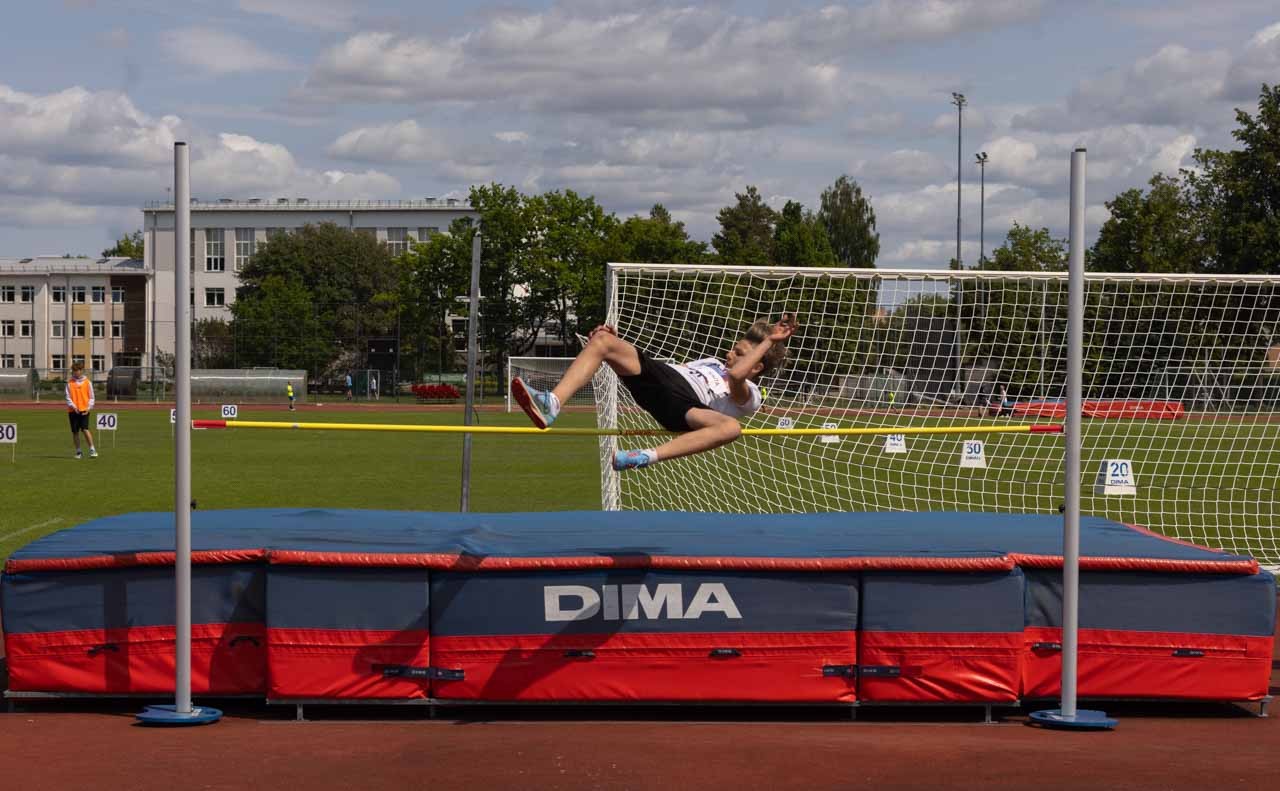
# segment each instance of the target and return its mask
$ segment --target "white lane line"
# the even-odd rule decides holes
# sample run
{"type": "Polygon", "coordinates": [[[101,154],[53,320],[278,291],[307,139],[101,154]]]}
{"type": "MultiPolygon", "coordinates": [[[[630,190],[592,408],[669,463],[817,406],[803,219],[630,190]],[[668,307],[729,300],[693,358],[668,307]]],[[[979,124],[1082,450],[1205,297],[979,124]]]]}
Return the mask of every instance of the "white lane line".
{"type": "Polygon", "coordinates": [[[23,529],[7,533],[0,534],[0,539],[6,539],[43,529],[63,521],[63,517],[55,517],[36,524],[23,529]]]}

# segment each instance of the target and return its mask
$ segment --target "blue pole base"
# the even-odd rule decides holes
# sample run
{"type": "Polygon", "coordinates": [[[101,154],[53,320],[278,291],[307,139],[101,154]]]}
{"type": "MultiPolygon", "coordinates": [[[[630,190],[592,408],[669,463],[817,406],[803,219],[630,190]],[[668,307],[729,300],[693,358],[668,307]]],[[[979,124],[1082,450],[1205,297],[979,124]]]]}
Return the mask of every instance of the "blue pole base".
{"type": "Polygon", "coordinates": [[[222,716],[222,711],[210,707],[192,706],[190,713],[179,713],[176,706],[172,704],[146,706],[144,711],[136,715],[137,720],[144,724],[162,726],[181,726],[210,724],[218,721],[222,716]]]}
{"type": "Polygon", "coordinates": [[[1107,717],[1105,712],[1094,710],[1078,710],[1074,716],[1070,717],[1064,716],[1060,709],[1033,711],[1029,716],[1033,723],[1052,729],[1077,730],[1112,730],[1118,725],[1117,720],[1107,717]]]}

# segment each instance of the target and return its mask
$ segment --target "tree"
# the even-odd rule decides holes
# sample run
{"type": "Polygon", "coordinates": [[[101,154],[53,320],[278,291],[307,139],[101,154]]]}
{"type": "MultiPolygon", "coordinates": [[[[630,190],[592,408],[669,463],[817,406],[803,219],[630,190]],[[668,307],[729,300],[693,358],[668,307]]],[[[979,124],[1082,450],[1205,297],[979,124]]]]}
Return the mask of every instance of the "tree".
{"type": "Polygon", "coordinates": [[[1066,239],[1054,239],[1047,228],[1035,230],[1015,222],[1002,245],[993,252],[992,256],[981,263],[981,269],[1001,271],[1024,271],[1029,272],[1066,271],[1067,264],[1066,239]]]}
{"type": "Polygon", "coordinates": [[[736,205],[722,208],[717,216],[722,230],[713,236],[712,243],[723,263],[733,265],[769,265],[774,261],[773,241],[774,227],[778,214],[765,203],[754,186],[748,186],[745,193],[736,193],[736,205]]]}
{"type": "Polygon", "coordinates": [[[209,369],[233,368],[238,365],[232,327],[229,323],[221,319],[209,318],[195,321],[192,328],[192,363],[194,368],[209,369]]]}
{"type": "Polygon", "coordinates": [[[1236,109],[1237,128],[1232,136],[1244,146],[1239,150],[1223,151],[1197,149],[1194,157],[1201,171],[1185,173],[1188,183],[1206,223],[1206,238],[1212,249],[1206,270],[1217,273],[1257,273],[1280,274],[1280,86],[1262,84],[1256,117],[1236,109]]]}
{"type": "Polygon", "coordinates": [[[825,227],[836,259],[843,267],[874,268],[880,249],[880,241],[876,226],[875,214],[869,199],[863,195],[861,187],[846,175],[841,175],[834,184],[822,193],[818,218],[825,227]]]}
{"type": "Polygon", "coordinates": [[[340,350],[329,325],[319,314],[319,306],[314,305],[311,289],[298,277],[287,278],[280,274],[272,274],[258,280],[249,298],[238,298],[231,307],[238,363],[241,367],[268,366],[308,370],[313,376],[333,361],[340,350]]]}
{"type": "Polygon", "coordinates": [[[1187,273],[1204,271],[1207,255],[1201,216],[1194,206],[1194,197],[1181,181],[1158,173],[1149,182],[1149,192],[1130,188],[1105,204],[1111,215],[1103,224],[1089,256],[1088,268],[1093,271],[1112,272],[1187,273]]]}
{"type": "MultiPolygon", "coordinates": [[[[510,354],[521,354],[531,348],[550,311],[545,290],[529,289],[537,262],[535,250],[542,233],[541,218],[536,215],[541,209],[515,188],[493,183],[487,186],[471,187],[470,204],[479,212],[482,241],[480,284],[483,297],[480,341],[482,348],[504,351],[510,354]]],[[[457,232],[467,251],[468,272],[473,229],[463,228],[457,232]]],[[[466,313],[469,308],[465,307],[457,313],[466,313]]]]}
{"type": "Polygon", "coordinates": [[[554,330],[567,350],[576,348],[576,334],[585,334],[604,320],[604,280],[609,248],[608,241],[618,220],[607,213],[590,197],[583,197],[570,190],[549,192],[529,201],[532,215],[538,219],[537,245],[534,250],[529,290],[540,294],[549,308],[554,330]]]}
{"type": "MultiPolygon", "coordinates": [[[[268,360],[251,363],[303,368],[321,374],[335,364],[354,365],[363,359],[366,338],[394,334],[399,304],[401,277],[386,247],[373,237],[328,223],[304,226],[291,233],[278,236],[261,246],[242,271],[233,312],[237,326],[243,317],[266,317],[259,304],[269,298],[276,301],[304,294],[311,314],[326,340],[322,343],[300,343],[316,356],[303,360],[292,358],[288,366],[268,360]],[[274,283],[275,293],[264,292],[267,282],[274,283]]],[[[266,332],[268,326],[234,327],[237,339],[266,337],[298,332],[304,317],[297,312],[288,314],[293,323],[274,333],[266,332]]],[[[297,306],[285,301],[291,311],[297,306]]]]}
{"type": "Polygon", "coordinates": [[[450,228],[451,233],[434,234],[428,239],[418,243],[397,259],[400,276],[401,325],[403,352],[412,367],[410,376],[416,379],[422,372],[433,368],[440,372],[451,369],[454,355],[453,334],[447,316],[458,308],[455,298],[469,293],[471,223],[467,220],[459,220],[450,228]]]}
{"type": "Polygon", "coordinates": [[[776,222],[774,236],[774,260],[780,266],[835,266],[838,262],[832,249],[825,225],[811,212],[805,211],[800,202],[788,201],[776,222]]]}
{"type": "Polygon", "coordinates": [[[138,230],[133,233],[122,236],[113,246],[102,251],[102,257],[125,257],[135,259],[144,259],[144,239],[142,230],[138,230]]]}
{"type": "Polygon", "coordinates": [[[673,221],[670,214],[662,204],[655,204],[651,209],[648,217],[633,216],[611,228],[609,242],[610,254],[615,260],[631,262],[697,264],[706,262],[708,257],[707,244],[691,240],[683,223],[673,221]]]}

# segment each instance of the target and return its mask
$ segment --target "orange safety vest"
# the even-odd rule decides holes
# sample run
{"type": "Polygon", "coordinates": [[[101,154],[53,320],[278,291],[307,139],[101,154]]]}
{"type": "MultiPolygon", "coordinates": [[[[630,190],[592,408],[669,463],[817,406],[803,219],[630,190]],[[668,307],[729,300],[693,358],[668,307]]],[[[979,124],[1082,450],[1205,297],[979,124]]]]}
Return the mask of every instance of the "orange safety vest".
{"type": "Polygon", "coordinates": [[[69,379],[66,385],[66,397],[68,404],[68,411],[88,412],[94,405],[94,398],[91,381],[86,377],[78,381],[73,378],[69,379]]]}

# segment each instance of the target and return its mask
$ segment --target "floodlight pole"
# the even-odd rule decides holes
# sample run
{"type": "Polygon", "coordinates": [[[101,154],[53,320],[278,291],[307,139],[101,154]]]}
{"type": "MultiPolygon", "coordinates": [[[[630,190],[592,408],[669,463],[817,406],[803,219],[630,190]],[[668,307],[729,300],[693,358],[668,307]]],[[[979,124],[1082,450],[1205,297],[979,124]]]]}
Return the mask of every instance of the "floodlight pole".
{"type": "MultiPolygon", "coordinates": [[[[470,294],[469,301],[467,368],[464,425],[469,427],[473,422],[474,398],[478,344],[478,328],[480,279],[481,233],[477,230],[473,237],[472,249],[470,294]]],[[[462,462],[460,511],[464,513],[469,511],[472,448],[472,435],[468,433],[464,436],[462,462]]]]}
{"type": "Polygon", "coordinates": [[[1032,720],[1048,727],[1095,730],[1114,729],[1116,721],[1107,717],[1103,711],[1077,710],[1080,522],[1083,363],[1084,284],[1084,229],[1086,148],[1080,147],[1074,150],[1071,157],[1070,184],[1068,306],[1068,360],[1065,429],[1064,531],[1063,546],[1061,706],[1058,710],[1037,711],[1030,714],[1032,720]]]}
{"type": "Polygon", "coordinates": [[[144,723],[162,725],[206,724],[220,719],[221,711],[206,707],[193,707],[191,699],[191,625],[192,606],[191,583],[191,441],[192,423],[190,382],[191,378],[190,215],[190,185],[189,150],[185,142],[176,142],[174,146],[174,225],[175,403],[174,452],[175,485],[174,494],[175,535],[175,703],[171,706],[148,706],[136,717],[144,723]]]}

